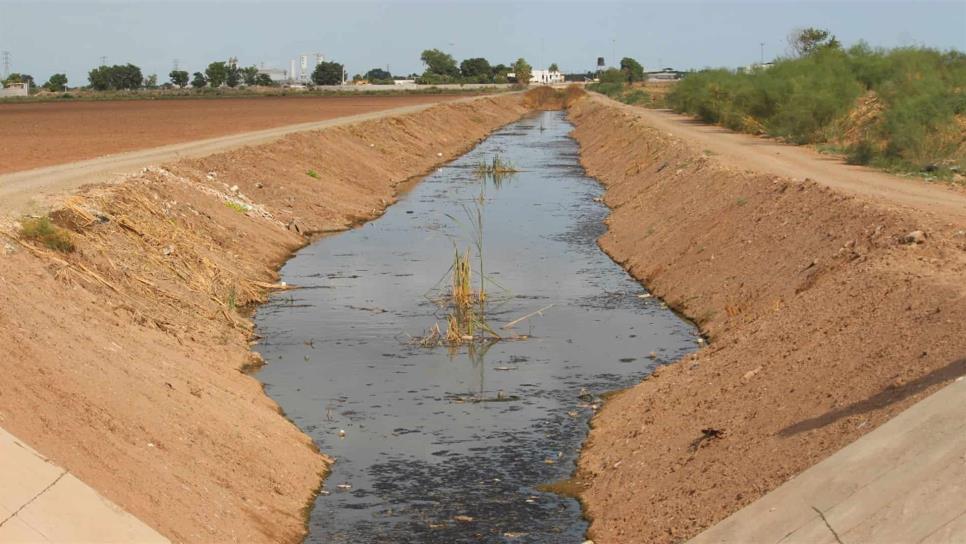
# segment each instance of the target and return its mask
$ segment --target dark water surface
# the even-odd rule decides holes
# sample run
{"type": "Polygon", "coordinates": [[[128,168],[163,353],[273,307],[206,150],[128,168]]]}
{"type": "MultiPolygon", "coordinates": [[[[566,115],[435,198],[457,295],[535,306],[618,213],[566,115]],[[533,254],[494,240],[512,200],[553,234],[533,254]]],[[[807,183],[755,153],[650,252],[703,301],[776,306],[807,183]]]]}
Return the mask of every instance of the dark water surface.
{"type": "Polygon", "coordinates": [[[466,155],[431,174],[381,218],[355,230],[326,238],[299,252],[282,270],[283,280],[305,288],[278,294],[257,311],[256,323],[263,340],[258,350],[269,363],[257,376],[284,410],[326,453],[338,459],[311,516],[309,542],[582,542],[586,527],[576,500],[538,491],[538,485],[570,477],[598,394],[635,384],[657,364],[683,355],[696,347],[696,330],[652,298],[600,250],[594,240],[604,232],[605,207],[594,200],[603,189],[579,167],[576,143],[567,136],[572,127],[561,112],[546,112],[503,128],[466,155]],[[475,211],[482,183],[474,171],[477,161],[498,154],[522,171],[499,183],[486,181],[483,211],[486,271],[500,287],[490,284],[490,321],[496,327],[553,303],[552,309],[517,326],[516,333],[533,335],[529,340],[501,342],[475,351],[417,347],[406,342],[438,321],[445,330],[445,315],[429,298],[453,261],[454,247],[472,246],[472,230],[465,210],[475,211]]]}

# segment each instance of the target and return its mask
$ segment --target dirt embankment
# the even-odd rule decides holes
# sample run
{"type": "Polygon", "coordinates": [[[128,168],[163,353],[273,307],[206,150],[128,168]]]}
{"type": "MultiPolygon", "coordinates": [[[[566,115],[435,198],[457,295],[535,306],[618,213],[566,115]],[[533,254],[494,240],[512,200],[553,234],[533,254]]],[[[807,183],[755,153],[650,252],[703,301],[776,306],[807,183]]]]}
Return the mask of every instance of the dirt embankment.
{"type": "Polygon", "coordinates": [[[966,224],[939,215],[889,207],[841,194],[815,183],[738,170],[609,104],[590,99],[579,102],[570,110],[586,169],[607,186],[606,203],[613,208],[601,246],[657,295],[698,322],[711,341],[705,349],[658,371],[653,377],[608,401],[597,418],[579,465],[579,476],[587,486],[582,496],[592,521],[591,536],[596,542],[680,542],[697,533],[864,434],[966,370],[966,224]],[[921,243],[904,243],[903,237],[918,229],[925,233],[921,243]]]}
{"type": "Polygon", "coordinates": [[[396,185],[462,153],[490,131],[517,118],[525,111],[518,94],[434,107],[422,112],[287,137],[277,142],[149,169],[117,185],[90,187],[53,214],[56,223],[71,228],[77,251],[63,254],[0,237],[0,376],[0,424],[174,541],[292,542],[304,535],[303,512],[329,462],[242,370],[255,361],[248,348],[253,326],[236,308],[262,300],[277,278],[275,269],[313,233],[343,229],[379,214],[394,198],[396,185]]]}

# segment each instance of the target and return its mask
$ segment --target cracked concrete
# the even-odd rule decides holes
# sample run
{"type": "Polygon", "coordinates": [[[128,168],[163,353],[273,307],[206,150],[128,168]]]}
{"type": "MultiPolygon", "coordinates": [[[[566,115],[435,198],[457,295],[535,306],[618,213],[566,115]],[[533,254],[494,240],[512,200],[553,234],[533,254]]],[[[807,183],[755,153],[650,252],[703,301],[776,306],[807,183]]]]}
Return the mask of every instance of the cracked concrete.
{"type": "Polygon", "coordinates": [[[0,544],[14,544],[60,542],[85,543],[138,543],[142,544],[165,543],[170,542],[154,530],[103,497],[87,485],[4,430],[0,427],[0,544]]]}

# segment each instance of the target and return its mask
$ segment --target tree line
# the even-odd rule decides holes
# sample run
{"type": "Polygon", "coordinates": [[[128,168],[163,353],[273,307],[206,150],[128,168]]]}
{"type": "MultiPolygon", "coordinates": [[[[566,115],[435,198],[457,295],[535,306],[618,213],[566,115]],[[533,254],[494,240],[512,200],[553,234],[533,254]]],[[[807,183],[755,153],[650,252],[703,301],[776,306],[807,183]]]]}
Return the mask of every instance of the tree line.
{"type": "MultiPolygon", "coordinates": [[[[255,66],[240,67],[234,62],[219,61],[210,63],[204,70],[191,73],[187,70],[175,69],[169,72],[167,83],[159,85],[158,75],[144,75],[140,67],[131,63],[99,66],[88,71],[88,84],[91,89],[98,91],[135,90],[162,86],[183,88],[190,86],[194,89],[247,86],[273,86],[277,83],[267,74],[262,72],[255,66]]],[[[419,84],[510,83],[512,79],[523,84],[528,84],[534,68],[522,57],[511,64],[491,64],[486,58],[478,57],[466,59],[458,63],[453,56],[438,49],[429,49],[422,52],[420,59],[426,67],[422,74],[412,74],[408,76],[419,84]]],[[[320,62],[308,78],[310,83],[317,85],[340,85],[346,80],[344,66],[336,62],[320,62]]],[[[365,80],[374,84],[392,84],[396,78],[386,69],[374,68],[363,74],[356,74],[352,79],[356,81],[365,80]]],[[[53,75],[41,87],[52,92],[65,91],[68,83],[67,74],[58,73],[53,75]]],[[[2,82],[6,85],[17,83],[27,83],[33,88],[36,84],[33,77],[27,74],[13,73],[2,82]]],[[[556,63],[550,65],[549,71],[558,71],[556,63]]]]}

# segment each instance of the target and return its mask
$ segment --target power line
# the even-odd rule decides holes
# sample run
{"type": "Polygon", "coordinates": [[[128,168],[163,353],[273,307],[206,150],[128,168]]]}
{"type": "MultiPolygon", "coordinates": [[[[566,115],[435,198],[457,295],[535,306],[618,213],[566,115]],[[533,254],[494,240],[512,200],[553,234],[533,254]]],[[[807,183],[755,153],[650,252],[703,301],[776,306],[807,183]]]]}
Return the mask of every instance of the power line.
{"type": "Polygon", "coordinates": [[[174,71],[178,71],[179,69],[179,59],[175,58],[173,61],[173,69],[174,71]]]}
{"type": "Polygon", "coordinates": [[[0,52],[0,56],[2,56],[3,70],[4,79],[9,76],[10,66],[10,53],[11,52],[7,51],[0,52]]]}

